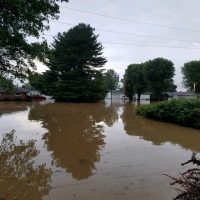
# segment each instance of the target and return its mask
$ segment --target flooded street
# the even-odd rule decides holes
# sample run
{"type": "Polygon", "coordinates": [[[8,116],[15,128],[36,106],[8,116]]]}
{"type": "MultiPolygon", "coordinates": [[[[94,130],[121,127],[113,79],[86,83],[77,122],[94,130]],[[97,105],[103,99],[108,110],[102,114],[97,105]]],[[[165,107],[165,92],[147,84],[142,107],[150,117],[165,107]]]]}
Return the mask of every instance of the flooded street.
{"type": "Polygon", "coordinates": [[[181,164],[189,159],[193,151],[200,152],[200,131],[171,124],[153,121],[135,115],[135,106],[128,103],[98,104],[78,104],[56,103],[43,104],[19,103],[0,103],[0,199],[38,200],[42,199],[47,200],[100,200],[104,199],[115,200],[170,200],[174,197],[176,193],[170,185],[170,179],[162,174],[177,175],[179,171],[186,170],[181,164]]]}

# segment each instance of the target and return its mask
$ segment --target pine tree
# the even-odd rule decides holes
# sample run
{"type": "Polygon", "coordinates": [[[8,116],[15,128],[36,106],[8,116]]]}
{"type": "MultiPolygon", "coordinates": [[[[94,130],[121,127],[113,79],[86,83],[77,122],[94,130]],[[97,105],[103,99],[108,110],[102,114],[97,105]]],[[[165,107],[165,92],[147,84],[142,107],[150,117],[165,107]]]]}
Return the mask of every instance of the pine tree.
{"type": "Polygon", "coordinates": [[[53,96],[56,100],[60,101],[75,102],[96,102],[105,98],[106,90],[103,83],[103,79],[102,68],[107,61],[102,55],[103,46],[97,40],[99,36],[94,34],[94,28],[88,25],[82,23],[61,34],[59,33],[53,44],[53,47],[50,54],[48,63],[49,69],[44,75],[45,82],[47,83],[47,89],[46,87],[47,94],[53,96]]]}

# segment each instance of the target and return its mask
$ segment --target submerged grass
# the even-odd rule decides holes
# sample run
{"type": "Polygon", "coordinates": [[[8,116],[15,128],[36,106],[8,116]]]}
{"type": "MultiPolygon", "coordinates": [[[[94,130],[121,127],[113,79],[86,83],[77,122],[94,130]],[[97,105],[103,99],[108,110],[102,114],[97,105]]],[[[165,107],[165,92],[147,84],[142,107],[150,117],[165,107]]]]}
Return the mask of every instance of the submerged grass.
{"type": "Polygon", "coordinates": [[[189,100],[184,99],[180,100],[173,100],[147,105],[143,105],[137,108],[137,114],[141,115],[148,118],[157,120],[162,121],[179,124],[179,125],[191,127],[200,129],[200,100],[198,99],[191,99],[189,100]]]}

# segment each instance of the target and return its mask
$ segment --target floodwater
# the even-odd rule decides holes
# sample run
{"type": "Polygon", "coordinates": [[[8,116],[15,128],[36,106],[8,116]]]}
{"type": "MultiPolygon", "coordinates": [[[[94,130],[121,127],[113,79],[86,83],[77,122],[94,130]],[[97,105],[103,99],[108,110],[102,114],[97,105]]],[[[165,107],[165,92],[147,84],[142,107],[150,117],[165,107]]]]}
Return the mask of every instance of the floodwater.
{"type": "Polygon", "coordinates": [[[127,103],[114,103],[111,105],[102,103],[96,104],[38,103],[0,103],[0,199],[8,200],[12,199],[27,200],[103,200],[170,200],[176,195],[176,191],[170,186],[170,179],[162,174],[168,174],[174,176],[187,168],[181,166],[181,164],[189,159],[193,151],[200,152],[200,131],[171,124],[158,122],[146,119],[135,115],[135,106],[127,103]]]}

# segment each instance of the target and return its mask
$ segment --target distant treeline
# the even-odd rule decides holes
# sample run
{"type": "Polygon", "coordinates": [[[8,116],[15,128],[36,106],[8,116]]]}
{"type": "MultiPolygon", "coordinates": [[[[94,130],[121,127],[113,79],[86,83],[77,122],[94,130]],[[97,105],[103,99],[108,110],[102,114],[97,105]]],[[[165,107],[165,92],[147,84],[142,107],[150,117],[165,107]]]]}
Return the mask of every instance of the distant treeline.
{"type": "MultiPolygon", "coordinates": [[[[137,94],[138,101],[140,101],[140,97],[142,93],[149,92],[151,93],[151,99],[156,100],[162,100],[164,97],[163,92],[175,92],[177,87],[174,83],[173,78],[175,74],[175,70],[173,62],[169,60],[162,58],[155,58],[157,59],[150,60],[144,63],[138,64],[132,64],[127,67],[123,80],[125,93],[131,102],[133,99],[133,94],[137,94]]],[[[200,61],[192,61],[184,64],[182,68],[183,78],[183,82],[186,88],[187,88],[191,91],[200,92],[200,61]]]]}
{"type": "Polygon", "coordinates": [[[140,97],[142,93],[148,92],[152,92],[151,93],[154,99],[161,100],[162,98],[162,94],[163,92],[167,92],[176,91],[176,85],[174,85],[173,77],[174,75],[175,69],[173,63],[169,60],[162,58],[155,58],[157,59],[147,61],[147,62],[139,64],[132,64],[128,66],[125,73],[123,83],[124,81],[124,87],[126,96],[128,97],[131,102],[133,99],[133,95],[137,93],[137,100],[140,101],[140,97]]]}
{"type": "MultiPolygon", "coordinates": [[[[49,30],[49,22],[52,20],[57,20],[59,16],[59,8],[61,4],[69,2],[65,0],[27,1],[22,0],[18,1],[5,1],[0,4],[1,27],[0,42],[0,85],[7,93],[12,93],[13,89],[13,78],[25,79],[29,78],[29,83],[24,86],[30,89],[34,88],[45,94],[52,96],[58,101],[89,102],[95,102],[104,99],[108,91],[118,88],[119,76],[112,70],[105,73],[102,68],[107,62],[106,58],[102,56],[103,50],[101,43],[97,41],[98,37],[94,32],[96,30],[89,25],[82,23],[70,29],[66,32],[60,33],[54,37],[54,42],[49,46],[45,38],[37,40],[44,32],[49,30]],[[36,59],[43,63],[48,67],[47,71],[41,74],[35,73],[36,67],[36,59]],[[30,37],[35,38],[34,43],[27,39],[30,37]]],[[[158,58],[141,64],[135,64],[128,66],[123,81],[126,95],[132,100],[134,92],[138,94],[138,101],[142,92],[150,92],[155,98],[160,99],[163,91],[174,91],[176,87],[173,82],[174,71],[173,62],[162,58],[158,58]]],[[[182,70],[184,77],[184,84],[188,89],[200,92],[200,61],[193,61],[185,64],[182,70]]]]}
{"type": "MultiPolygon", "coordinates": [[[[57,101],[74,102],[97,102],[103,100],[107,93],[119,88],[119,75],[112,69],[105,72],[103,68],[108,60],[103,55],[103,46],[98,40],[98,36],[93,32],[96,30],[87,24],[81,23],[66,31],[68,32],[59,33],[55,38],[51,46],[46,49],[45,54],[41,55],[43,63],[48,67],[47,71],[40,74],[29,68],[21,70],[25,73],[24,76],[29,79],[29,83],[24,84],[24,88],[37,90],[44,94],[51,96],[57,101]]],[[[140,64],[130,64],[126,69],[124,77],[122,81],[125,94],[131,102],[133,99],[133,95],[137,94],[139,102],[142,93],[150,93],[153,100],[163,100],[163,92],[171,92],[176,91],[177,86],[174,83],[173,76],[174,78],[175,70],[174,65],[172,61],[162,58],[157,58],[140,64]]],[[[181,68],[184,76],[184,85],[189,89],[200,93],[200,61],[194,61],[187,63],[181,68]]],[[[18,74],[8,70],[5,65],[4,72],[0,76],[0,87],[11,93],[14,88],[12,78],[18,74]]]]}

